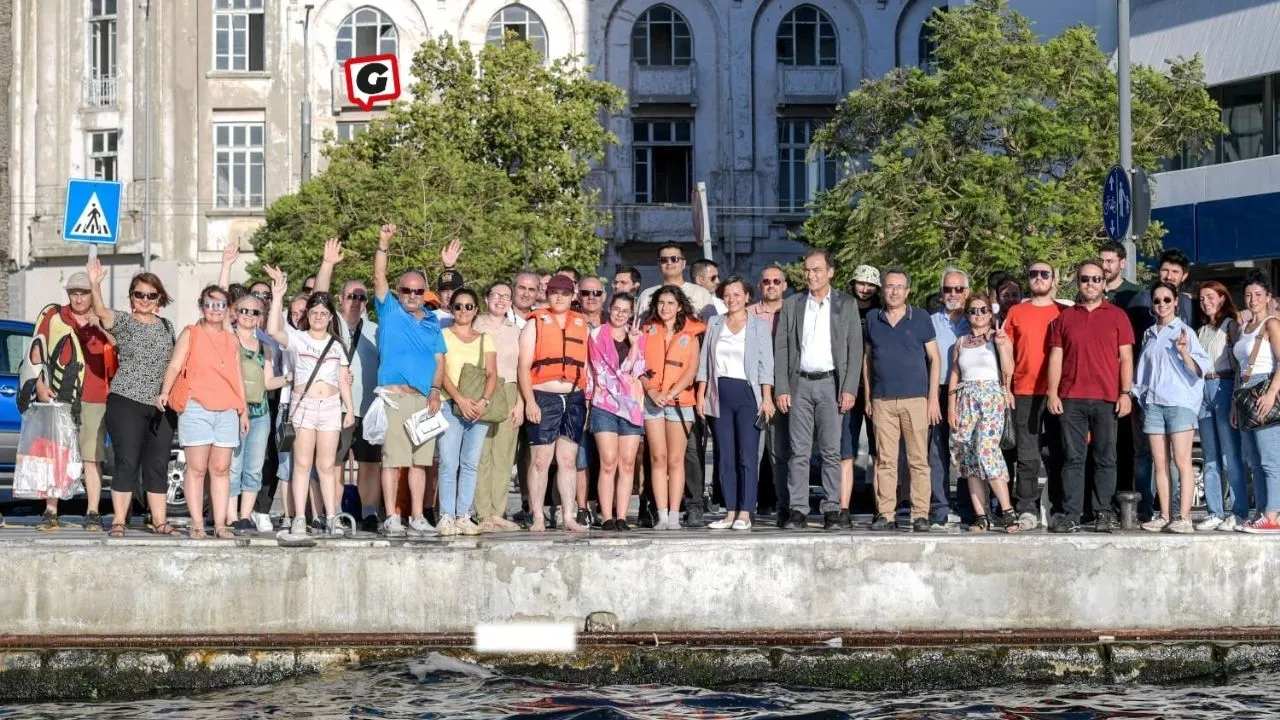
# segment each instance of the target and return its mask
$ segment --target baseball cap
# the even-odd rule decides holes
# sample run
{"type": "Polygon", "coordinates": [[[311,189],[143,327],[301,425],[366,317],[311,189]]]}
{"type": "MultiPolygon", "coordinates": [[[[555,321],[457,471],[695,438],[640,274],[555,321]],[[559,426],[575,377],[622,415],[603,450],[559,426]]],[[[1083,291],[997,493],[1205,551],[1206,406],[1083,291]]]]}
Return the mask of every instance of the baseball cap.
{"type": "Polygon", "coordinates": [[[555,275],[550,278],[547,287],[547,293],[558,291],[572,294],[575,290],[573,280],[565,275],[555,275]]]}
{"type": "Polygon", "coordinates": [[[448,290],[456,290],[464,286],[463,276],[459,271],[451,269],[447,269],[440,273],[437,282],[437,292],[442,292],[448,290]]]}
{"type": "Polygon", "coordinates": [[[72,274],[66,282],[65,289],[69,291],[74,290],[91,291],[92,288],[88,274],[84,271],[80,271],[72,274]]]}
{"type": "Polygon", "coordinates": [[[423,304],[427,306],[433,306],[438,309],[442,304],[438,295],[429,289],[424,294],[423,304]]]}
{"type": "Polygon", "coordinates": [[[860,265],[855,270],[852,278],[854,282],[860,282],[873,285],[877,287],[881,287],[880,273],[877,269],[869,265],[860,265]]]}

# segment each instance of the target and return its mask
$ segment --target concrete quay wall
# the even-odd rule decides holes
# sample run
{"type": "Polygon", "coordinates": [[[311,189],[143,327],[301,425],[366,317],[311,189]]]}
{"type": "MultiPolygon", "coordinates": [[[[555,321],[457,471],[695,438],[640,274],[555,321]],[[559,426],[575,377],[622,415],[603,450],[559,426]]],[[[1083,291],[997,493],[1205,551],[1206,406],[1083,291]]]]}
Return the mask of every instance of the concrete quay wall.
{"type": "Polygon", "coordinates": [[[712,534],[704,531],[622,537],[510,536],[408,543],[367,540],[322,541],[312,548],[281,548],[273,540],[195,541],[148,538],[117,540],[0,538],[5,580],[0,586],[0,636],[374,634],[469,633],[480,622],[559,621],[581,624],[586,616],[599,610],[617,615],[619,632],[719,632],[748,634],[779,631],[893,632],[1179,630],[1280,627],[1280,609],[1270,585],[1280,573],[1280,546],[1268,538],[1235,534],[1192,535],[948,536],[753,532],[749,535],[712,534]]]}

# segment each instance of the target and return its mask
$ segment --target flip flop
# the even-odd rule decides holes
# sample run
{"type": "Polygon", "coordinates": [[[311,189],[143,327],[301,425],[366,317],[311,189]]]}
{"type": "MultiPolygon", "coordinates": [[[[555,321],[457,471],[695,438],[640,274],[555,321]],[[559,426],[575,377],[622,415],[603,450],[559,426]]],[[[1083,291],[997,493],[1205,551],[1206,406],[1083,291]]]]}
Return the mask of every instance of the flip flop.
{"type": "Polygon", "coordinates": [[[179,530],[178,530],[167,521],[149,528],[153,535],[176,536],[181,534],[179,530]]]}

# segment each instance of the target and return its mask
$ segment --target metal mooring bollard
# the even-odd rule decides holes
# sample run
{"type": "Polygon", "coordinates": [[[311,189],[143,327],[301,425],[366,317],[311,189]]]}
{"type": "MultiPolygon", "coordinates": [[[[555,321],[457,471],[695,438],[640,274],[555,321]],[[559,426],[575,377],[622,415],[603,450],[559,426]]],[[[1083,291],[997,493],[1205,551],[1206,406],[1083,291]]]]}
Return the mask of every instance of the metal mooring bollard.
{"type": "Polygon", "coordinates": [[[1139,528],[1136,511],[1137,505],[1141,498],[1140,494],[1136,492],[1120,492],[1115,494],[1120,506],[1120,521],[1121,529],[1125,531],[1134,531],[1139,528]]]}

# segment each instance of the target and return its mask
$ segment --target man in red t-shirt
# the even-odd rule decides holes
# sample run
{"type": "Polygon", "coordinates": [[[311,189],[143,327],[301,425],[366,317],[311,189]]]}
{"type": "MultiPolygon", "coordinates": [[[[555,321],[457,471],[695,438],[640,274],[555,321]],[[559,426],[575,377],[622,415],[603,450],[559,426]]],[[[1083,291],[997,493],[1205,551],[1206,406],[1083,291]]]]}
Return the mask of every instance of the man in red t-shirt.
{"type": "Polygon", "coordinates": [[[1052,514],[1062,512],[1062,468],[1064,457],[1060,427],[1057,416],[1047,412],[1049,328],[1065,306],[1055,300],[1057,285],[1056,270],[1048,262],[1033,262],[1028,269],[1029,300],[1009,307],[1003,327],[1013,345],[1015,362],[1013,374],[1017,447],[1017,466],[1015,492],[1015,508],[1019,514],[1019,524],[1024,531],[1038,527],[1039,501],[1040,495],[1038,481],[1041,465],[1041,447],[1047,447],[1049,456],[1047,475],[1052,514]]]}
{"type": "Polygon", "coordinates": [[[1118,419],[1126,417],[1131,410],[1129,393],[1132,387],[1134,334],[1127,313],[1104,299],[1104,278],[1101,261],[1091,260],[1082,264],[1076,272],[1080,303],[1064,310],[1050,326],[1047,395],[1048,411],[1060,417],[1066,458],[1063,473],[1063,516],[1050,528],[1051,532],[1070,533],[1080,530],[1079,520],[1083,511],[1086,455],[1092,450],[1095,466],[1093,507],[1096,513],[1095,531],[1112,533],[1116,526],[1113,504],[1116,481],[1116,436],[1118,419]]]}
{"type": "MultiPolygon", "coordinates": [[[[104,459],[106,433],[104,420],[109,378],[106,357],[112,339],[101,327],[97,315],[93,312],[90,280],[86,272],[76,272],[70,276],[65,287],[69,301],[56,312],[61,321],[74,330],[83,354],[78,360],[84,364],[83,384],[80,395],[79,448],[83,463],[84,482],[87,496],[87,507],[84,530],[97,532],[103,529],[99,509],[102,476],[101,463],[104,459]]],[[[36,529],[43,531],[57,530],[60,526],[57,512],[58,498],[46,499],[46,508],[36,529]]],[[[47,386],[44,374],[37,378],[36,395],[39,402],[50,402],[56,398],[59,388],[47,386]]],[[[35,334],[44,339],[49,352],[53,351],[50,335],[51,314],[40,319],[35,334]]],[[[48,359],[62,366],[72,359],[73,349],[64,344],[60,357],[48,359]]],[[[33,356],[32,362],[40,362],[41,358],[33,356]]]]}

